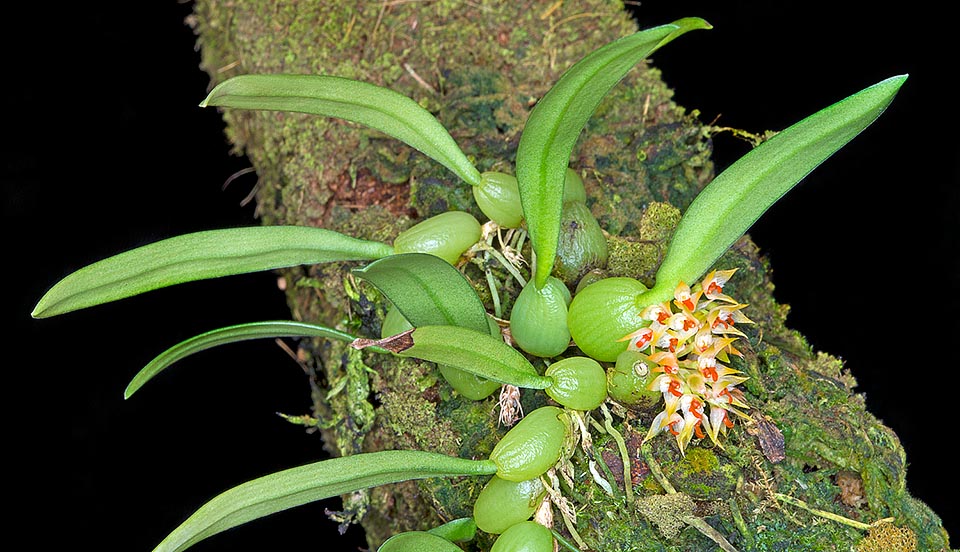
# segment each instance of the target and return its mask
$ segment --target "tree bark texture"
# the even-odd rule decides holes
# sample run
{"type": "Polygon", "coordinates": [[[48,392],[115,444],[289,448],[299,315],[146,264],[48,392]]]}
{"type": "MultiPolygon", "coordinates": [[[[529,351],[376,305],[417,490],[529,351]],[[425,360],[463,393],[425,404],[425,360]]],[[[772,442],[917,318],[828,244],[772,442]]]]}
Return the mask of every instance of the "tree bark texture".
{"type": "MultiPolygon", "coordinates": [[[[741,367],[751,379],[744,385],[754,422],[735,426],[720,450],[703,442],[682,456],[671,438],[655,438],[647,455],[639,447],[651,416],[615,409],[612,420],[626,447],[636,502],[626,504],[620,448],[611,433],[593,432],[593,446],[618,491],[611,497],[594,483],[581,450],[574,457],[576,469],[564,496],[578,513],[569,527],[555,509],[555,528],[573,542],[571,527],[592,550],[715,550],[718,544],[696,526],[703,521],[739,550],[892,550],[916,540],[919,550],[941,550],[949,545],[937,515],[906,492],[904,452],[896,435],[867,411],[853,379],[836,357],[814,353],[801,336],[784,326],[786,308],[774,302],[768,267],[746,236],[716,263],[719,268],[739,268],[729,293],[750,305],[751,326],[741,367]],[[818,510],[865,523],[894,518],[868,531],[825,518],[818,510]],[[678,493],[670,496],[652,473],[657,465],[678,493]],[[786,459],[777,459],[777,431],[783,434],[786,459]]],[[[191,19],[212,86],[234,75],[257,73],[330,74],[376,83],[410,96],[436,115],[480,169],[513,173],[512,162],[524,121],[533,105],[571,64],[596,47],[637,29],[621,3],[604,0],[569,2],[431,1],[325,2],[200,0],[191,19]]],[[[263,223],[310,225],[389,243],[398,231],[426,217],[452,209],[467,210],[482,220],[467,186],[442,167],[388,136],[343,121],[297,114],[227,110],[223,114],[235,153],[246,155],[256,170],[258,212],[263,223]]],[[[607,96],[581,136],[570,165],[584,176],[590,209],[610,236],[609,275],[631,276],[649,283],[680,213],[712,175],[710,129],[675,103],[655,68],[642,63],[607,96]]],[[[328,452],[339,455],[386,449],[421,449],[474,458],[485,458],[506,428],[498,426],[497,398],[471,402],[454,393],[430,364],[356,351],[339,342],[321,341],[301,344],[300,359],[313,372],[313,408],[302,422],[321,429],[328,452]]],[[[345,497],[338,520],[362,522],[372,548],[395,532],[428,528],[471,513],[472,504],[484,481],[466,478],[384,486],[345,497]]],[[[385,308],[375,290],[352,279],[347,262],[283,271],[292,318],[326,324],[369,337],[378,337],[385,308]]],[[[501,285],[502,312],[507,314],[517,291],[505,272],[474,259],[463,268],[492,312],[484,269],[501,285]]],[[[524,392],[522,405],[528,411],[547,401],[541,392],[524,392]]],[[[482,535],[473,546],[488,549],[491,539],[482,535]]]]}

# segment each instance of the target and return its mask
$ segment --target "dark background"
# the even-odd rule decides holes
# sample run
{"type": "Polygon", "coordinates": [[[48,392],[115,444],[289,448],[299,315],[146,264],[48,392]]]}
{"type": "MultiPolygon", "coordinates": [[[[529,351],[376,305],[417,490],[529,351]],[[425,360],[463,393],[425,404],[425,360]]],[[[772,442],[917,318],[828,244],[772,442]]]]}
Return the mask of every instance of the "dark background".
{"type": "MultiPolygon", "coordinates": [[[[273,275],[265,273],[190,284],[39,322],[27,315],[41,294],[66,273],[122,250],[190,231],[256,224],[252,206],[238,206],[256,178],[243,176],[222,192],[225,179],[249,163],[229,154],[218,113],[198,108],[209,80],[199,69],[192,32],[182,23],[191,5],[169,2],[84,3],[68,8],[13,8],[6,13],[2,162],[4,243],[8,251],[4,294],[5,346],[7,453],[15,513],[10,528],[28,533],[38,549],[60,542],[109,550],[148,551],[207,498],[247,479],[322,458],[320,439],[280,420],[274,412],[305,413],[311,404],[303,372],[270,341],[233,345],[187,359],[126,402],[122,389],[137,370],[165,347],[207,330],[244,321],[290,318],[273,275]]],[[[840,356],[857,378],[871,411],[896,431],[907,451],[909,491],[935,508],[950,533],[960,540],[960,516],[954,507],[958,488],[947,448],[956,440],[956,362],[958,154],[956,92],[945,76],[956,70],[956,47],[944,30],[948,16],[919,1],[880,11],[876,2],[706,2],[651,0],[632,7],[645,27],[696,14],[716,27],[684,36],[653,56],[680,104],[700,111],[702,120],[759,132],[784,126],[892,74],[911,73],[897,100],[879,120],[763,216],[750,233],[773,263],[777,299],[792,306],[789,324],[806,335],[815,348],[840,356]]],[[[339,540],[321,505],[308,505],[201,542],[197,550],[259,550],[355,549],[362,541],[356,528],[339,540]]],[[[726,134],[714,140],[718,171],[746,152],[747,146],[726,134]]]]}

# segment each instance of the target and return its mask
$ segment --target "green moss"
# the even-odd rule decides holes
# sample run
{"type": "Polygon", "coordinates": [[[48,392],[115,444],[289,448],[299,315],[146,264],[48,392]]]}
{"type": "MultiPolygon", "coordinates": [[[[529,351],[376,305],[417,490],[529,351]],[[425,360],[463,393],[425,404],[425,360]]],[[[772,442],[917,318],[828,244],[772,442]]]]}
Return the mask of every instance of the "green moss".
{"type": "Polygon", "coordinates": [[[339,369],[331,371],[330,388],[325,399],[335,411],[349,412],[351,422],[347,424],[334,423],[330,425],[336,433],[336,442],[339,450],[354,453],[361,452],[363,439],[372,426],[374,415],[373,405],[369,402],[370,384],[366,366],[362,361],[360,352],[352,348],[339,346],[341,350],[339,369]]]}
{"type": "Polygon", "coordinates": [[[607,515],[599,517],[596,535],[596,550],[623,551],[665,551],[671,549],[661,542],[656,527],[636,510],[632,508],[621,508],[617,510],[607,510],[607,515]]]}
{"type": "Polygon", "coordinates": [[[670,238],[680,219],[680,213],[678,209],[668,204],[660,202],[652,202],[644,209],[637,228],[638,235],[633,237],[609,236],[608,241],[608,254],[607,270],[611,276],[626,276],[636,278],[649,287],[653,285],[655,272],[666,250],[670,238]]]}
{"type": "Polygon", "coordinates": [[[669,239],[679,222],[681,217],[681,213],[679,209],[668,203],[660,202],[651,202],[645,209],[640,221],[639,230],[639,237],[645,240],[661,242],[669,239]]]}
{"type": "Polygon", "coordinates": [[[756,522],[757,530],[754,535],[756,552],[786,552],[800,550],[807,552],[835,552],[839,550],[847,550],[859,537],[859,531],[844,525],[810,520],[804,525],[798,525],[787,520],[780,511],[771,510],[764,513],[756,522]]]}
{"type": "Polygon", "coordinates": [[[639,512],[647,519],[656,526],[665,539],[672,540],[677,538],[686,525],[682,518],[694,515],[695,503],[689,496],[683,493],[650,496],[638,498],[636,506],[639,512]]]}
{"type": "Polygon", "coordinates": [[[709,475],[719,467],[720,463],[716,455],[710,450],[703,448],[694,448],[689,450],[681,463],[684,470],[694,474],[700,474],[709,475]]]}
{"type": "Polygon", "coordinates": [[[463,183],[451,188],[450,184],[445,175],[439,174],[431,169],[427,174],[419,175],[410,183],[411,203],[415,211],[425,218],[451,210],[467,211],[480,221],[486,220],[475,203],[470,185],[463,183]]]}

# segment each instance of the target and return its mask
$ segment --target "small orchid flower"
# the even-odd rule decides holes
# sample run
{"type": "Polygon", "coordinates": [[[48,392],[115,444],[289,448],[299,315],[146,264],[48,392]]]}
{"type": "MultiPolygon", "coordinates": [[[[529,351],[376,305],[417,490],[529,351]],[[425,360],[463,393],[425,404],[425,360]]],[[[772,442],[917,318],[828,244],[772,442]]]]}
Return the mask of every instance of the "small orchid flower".
{"type": "Polygon", "coordinates": [[[719,440],[719,436],[721,432],[725,434],[728,429],[733,427],[733,423],[730,419],[728,411],[724,408],[711,404],[710,409],[709,417],[704,420],[704,424],[708,435],[713,443],[722,448],[722,445],[719,440]]]}
{"type": "Polygon", "coordinates": [[[683,311],[672,315],[667,318],[665,324],[671,329],[680,334],[689,334],[693,329],[694,333],[701,325],[701,322],[690,312],[683,311]]]}
{"type": "Polygon", "coordinates": [[[723,287],[734,273],[738,269],[729,269],[731,270],[712,271],[701,281],[701,288],[704,296],[711,301],[715,300],[719,300],[731,303],[736,303],[736,300],[722,293],[723,287]]]}
{"type": "Polygon", "coordinates": [[[724,378],[741,373],[740,371],[734,369],[718,363],[716,357],[702,356],[697,358],[698,370],[703,377],[712,382],[717,382],[724,378]]]}
{"type": "Polygon", "coordinates": [[[675,353],[680,342],[680,338],[674,331],[665,326],[663,326],[660,332],[654,332],[654,347],[663,350],[668,350],[675,353]]]}
{"type": "Polygon", "coordinates": [[[655,378],[648,385],[648,390],[655,391],[660,391],[663,395],[666,403],[675,398],[681,397],[684,393],[685,381],[676,374],[664,373],[655,378]]]}
{"type": "Polygon", "coordinates": [[[679,373],[679,362],[677,358],[677,355],[671,352],[663,351],[652,354],[649,358],[652,362],[656,362],[657,366],[653,371],[661,371],[666,373],[675,375],[679,373]]]}
{"type": "Polygon", "coordinates": [[[674,303],[680,308],[689,312],[696,310],[697,302],[702,292],[700,291],[693,292],[687,284],[681,281],[675,289],[674,294],[675,299],[674,303]]]}
{"type": "Polygon", "coordinates": [[[666,398],[665,394],[665,406],[664,410],[657,414],[652,422],[649,430],[643,441],[645,442],[663,431],[671,431],[671,433],[676,434],[681,430],[684,422],[684,418],[678,411],[682,394],[679,396],[666,398]]]}
{"type": "Polygon", "coordinates": [[[668,303],[663,303],[661,304],[654,304],[647,307],[640,313],[640,319],[657,322],[664,325],[671,315],[672,314],[668,303]]]}
{"type": "Polygon", "coordinates": [[[680,430],[676,434],[677,442],[682,454],[686,446],[695,434],[697,438],[701,439],[705,437],[702,428],[702,424],[704,420],[704,402],[693,394],[683,396],[680,400],[680,407],[683,414],[683,423],[680,430]]]}
{"type": "Polygon", "coordinates": [[[707,326],[703,326],[698,331],[694,339],[696,354],[708,354],[707,351],[711,350],[716,342],[719,338],[714,335],[707,326]]]}
{"type": "Polygon", "coordinates": [[[654,339],[654,331],[649,327],[644,327],[618,339],[617,342],[629,341],[628,349],[632,350],[641,351],[647,348],[654,339]]]}
{"type": "Polygon", "coordinates": [[[745,335],[733,326],[738,323],[745,324],[753,324],[753,322],[740,311],[748,305],[744,304],[733,304],[715,307],[708,312],[706,319],[707,325],[713,333],[722,335],[733,334],[740,336],[745,335]]]}

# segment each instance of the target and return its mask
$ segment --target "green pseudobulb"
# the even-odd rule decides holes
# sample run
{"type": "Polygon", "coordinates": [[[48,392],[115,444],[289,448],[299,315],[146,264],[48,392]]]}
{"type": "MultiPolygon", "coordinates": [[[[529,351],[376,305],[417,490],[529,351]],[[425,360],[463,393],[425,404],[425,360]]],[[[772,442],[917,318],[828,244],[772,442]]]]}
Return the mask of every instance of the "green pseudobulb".
{"type": "Polygon", "coordinates": [[[642,410],[648,409],[656,405],[661,400],[661,394],[659,390],[647,390],[649,383],[655,379],[656,374],[651,371],[657,364],[649,360],[647,356],[640,352],[627,350],[618,355],[615,366],[608,369],[607,374],[607,390],[612,399],[625,406],[642,410]]]}
{"type": "Polygon", "coordinates": [[[462,254],[480,239],[481,229],[479,222],[470,214],[462,211],[449,211],[429,218],[417,224],[398,234],[393,244],[395,253],[428,253],[441,258],[452,264],[456,264],[462,254]]]}
{"type": "Polygon", "coordinates": [[[537,523],[530,521],[524,521],[513,526],[500,535],[492,547],[490,552],[554,552],[554,538],[549,529],[537,523]]]}
{"type": "Polygon", "coordinates": [[[593,359],[586,357],[578,356],[564,359],[550,365],[544,374],[554,381],[545,391],[554,400],[566,407],[575,410],[588,411],[599,407],[607,397],[607,380],[605,372],[601,365],[593,359]]]}
{"type": "Polygon", "coordinates": [[[544,406],[528,414],[504,435],[491,452],[490,458],[497,466],[497,476],[508,481],[523,481],[537,477],[544,473],[560,459],[565,449],[567,439],[572,430],[572,422],[568,414],[558,407],[544,406]]]}
{"type": "Polygon", "coordinates": [[[638,296],[647,290],[646,286],[634,278],[614,277],[597,281],[583,288],[573,299],[570,305],[567,321],[570,333],[577,346],[587,355],[599,361],[614,362],[619,354],[627,349],[628,343],[619,339],[634,331],[643,325],[640,315],[641,310],[636,300],[638,296]]]}
{"type": "Polygon", "coordinates": [[[517,180],[514,176],[498,172],[483,172],[481,176],[480,184],[473,187],[473,194],[478,207],[488,218],[504,228],[515,228],[520,227],[523,217],[517,180]]]}
{"type": "Polygon", "coordinates": [[[570,294],[564,283],[556,278],[549,277],[542,289],[537,289],[533,282],[529,282],[520,292],[514,304],[510,317],[510,327],[513,340],[523,350],[533,355],[546,358],[554,357],[566,350],[570,342],[570,333],[567,326],[567,306],[570,302],[570,294]]]}
{"type": "Polygon", "coordinates": [[[538,477],[522,481],[508,481],[494,475],[481,491],[474,504],[473,516],[478,528],[488,533],[501,534],[511,526],[529,519],[537,509],[546,493],[546,490],[538,477]]]}

